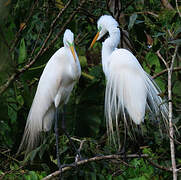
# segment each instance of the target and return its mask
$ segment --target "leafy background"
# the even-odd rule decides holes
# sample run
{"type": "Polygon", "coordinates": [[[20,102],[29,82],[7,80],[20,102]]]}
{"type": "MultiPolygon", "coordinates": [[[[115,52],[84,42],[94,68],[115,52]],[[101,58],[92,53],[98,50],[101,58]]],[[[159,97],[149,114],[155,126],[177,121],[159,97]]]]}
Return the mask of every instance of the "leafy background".
{"type": "MultiPolygon", "coordinates": [[[[159,50],[166,62],[170,62],[176,46],[179,46],[181,42],[181,29],[180,4],[173,0],[161,0],[111,1],[102,0],[98,1],[92,0],[85,1],[73,0],[66,8],[67,0],[39,0],[34,1],[26,0],[1,0],[0,5],[0,101],[0,179],[41,179],[50,173],[57,170],[55,151],[55,139],[53,130],[47,134],[42,145],[30,153],[28,157],[23,161],[23,155],[16,156],[17,149],[20,143],[29,110],[35,93],[39,78],[47,62],[54,52],[63,45],[62,38],[65,29],[69,28],[74,32],[76,49],[82,68],[82,75],[78,83],[73,90],[70,100],[66,108],[66,127],[71,136],[81,140],[85,140],[81,153],[83,157],[88,158],[98,155],[103,155],[117,153],[116,148],[108,143],[104,115],[104,103],[105,79],[101,65],[101,43],[97,42],[92,50],[89,49],[90,44],[97,30],[96,23],[98,18],[104,14],[111,14],[119,21],[122,32],[122,36],[120,46],[130,49],[137,58],[147,73],[153,77],[162,90],[162,97],[167,97],[167,74],[165,66],[156,53],[159,50]],[[52,24],[61,10],[63,12],[53,25],[52,24]]],[[[65,179],[114,179],[118,180],[127,179],[135,180],[156,179],[169,179],[173,176],[171,173],[155,166],[146,159],[138,158],[126,159],[126,165],[120,159],[92,162],[70,171],[64,173],[65,179]]],[[[162,137],[158,128],[158,123],[154,123],[152,114],[146,116],[144,132],[141,143],[142,153],[146,153],[151,157],[153,162],[161,166],[171,167],[169,140],[168,135],[163,131],[162,137]]],[[[177,132],[175,138],[177,138],[176,147],[176,161],[178,165],[181,164],[181,146],[179,142],[180,138],[179,134],[181,125],[180,121],[181,115],[181,66],[180,49],[178,49],[173,71],[172,78],[173,109],[174,115],[173,122],[177,132]]],[[[73,163],[75,154],[68,142],[67,138],[60,132],[60,146],[61,163],[73,163]]],[[[127,154],[137,153],[135,146],[131,138],[127,138],[127,154]]],[[[121,139],[124,139],[124,129],[121,125],[121,139]]],[[[79,147],[80,141],[75,141],[76,146],[79,147]]]]}

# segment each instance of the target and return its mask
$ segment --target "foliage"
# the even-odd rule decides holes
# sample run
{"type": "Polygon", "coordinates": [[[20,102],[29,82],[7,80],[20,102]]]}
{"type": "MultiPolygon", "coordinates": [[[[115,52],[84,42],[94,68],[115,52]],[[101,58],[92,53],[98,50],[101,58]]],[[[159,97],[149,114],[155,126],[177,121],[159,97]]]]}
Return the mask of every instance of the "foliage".
{"type": "MultiPolygon", "coordinates": [[[[79,82],[74,89],[66,109],[66,127],[71,136],[81,140],[85,140],[81,153],[83,157],[88,158],[98,155],[104,155],[118,152],[115,148],[108,143],[104,115],[104,102],[105,80],[101,64],[101,43],[97,43],[91,51],[89,48],[92,39],[96,32],[96,21],[101,15],[110,13],[105,0],[97,1],[92,0],[86,1],[84,5],[75,14],[72,20],[68,22],[70,17],[80,4],[79,0],[72,1],[68,7],[58,19],[54,26],[50,26],[60,11],[66,6],[67,0],[46,1],[14,0],[3,0],[0,4],[0,89],[7,83],[12,74],[16,74],[15,78],[1,94],[0,100],[0,176],[4,179],[41,179],[50,173],[57,170],[56,162],[55,143],[55,138],[53,132],[46,134],[42,145],[30,153],[28,157],[23,162],[22,156],[15,155],[21,140],[27,117],[36,89],[39,78],[47,62],[54,52],[63,45],[62,40],[63,33],[66,28],[70,28],[75,33],[75,40],[76,50],[80,60],[83,72],[79,82]],[[28,69],[20,71],[27,65],[35,59],[35,63],[28,69]],[[45,40],[50,32],[50,37],[44,47],[45,40]],[[63,26],[67,21],[68,23],[64,29],[63,26]],[[58,39],[54,40],[58,34],[58,39]],[[43,51],[40,50],[44,46],[43,51]],[[42,52],[37,56],[40,51],[42,52]]],[[[145,0],[129,1],[122,0],[122,16],[120,16],[120,26],[129,32],[129,39],[131,39],[132,50],[145,70],[152,76],[153,76],[163,92],[160,96],[167,97],[167,75],[164,64],[158,57],[156,53],[158,49],[167,62],[170,62],[176,45],[180,45],[181,39],[181,23],[179,15],[176,9],[175,1],[169,1],[173,7],[173,10],[168,9],[162,5],[160,1],[156,0],[143,1],[145,0]]],[[[99,179],[120,180],[127,179],[132,180],[163,179],[170,179],[171,173],[165,171],[155,167],[149,163],[146,159],[138,158],[127,159],[127,166],[119,160],[92,162],[71,171],[67,171],[64,175],[67,179],[99,179]]],[[[152,114],[147,114],[143,130],[144,132],[141,144],[143,148],[142,152],[149,155],[155,163],[166,166],[171,166],[170,159],[169,139],[164,128],[161,136],[158,127],[159,123],[153,120],[152,114]]],[[[174,113],[174,124],[178,131],[177,140],[180,140],[179,134],[181,125],[180,121],[181,89],[180,57],[178,53],[174,66],[172,86],[174,113]]],[[[66,137],[60,131],[60,152],[62,165],[74,162],[74,152],[71,148],[66,137]]],[[[133,139],[127,138],[127,154],[137,153],[133,139]]],[[[180,150],[181,144],[176,144],[176,157],[177,163],[181,162],[180,150]]],[[[122,140],[124,137],[124,129],[120,134],[122,140]]],[[[77,147],[79,147],[79,142],[75,141],[77,147]]]]}

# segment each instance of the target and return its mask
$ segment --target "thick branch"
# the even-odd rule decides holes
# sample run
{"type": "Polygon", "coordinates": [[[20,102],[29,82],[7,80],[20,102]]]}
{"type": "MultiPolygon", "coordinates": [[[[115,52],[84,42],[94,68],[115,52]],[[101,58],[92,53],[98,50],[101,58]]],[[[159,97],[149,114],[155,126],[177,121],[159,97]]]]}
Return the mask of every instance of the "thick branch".
{"type": "Polygon", "coordinates": [[[172,120],[173,116],[172,101],[172,88],[171,84],[172,80],[172,72],[173,66],[176,56],[178,50],[178,46],[176,46],[174,54],[172,57],[170,67],[169,65],[162,56],[158,50],[157,53],[158,57],[162,60],[165,65],[167,69],[168,75],[168,92],[169,108],[168,116],[169,122],[169,126],[170,146],[171,156],[172,168],[173,176],[173,180],[177,180],[177,170],[175,157],[175,153],[174,138],[174,132],[172,120]]]}
{"type": "Polygon", "coordinates": [[[173,180],[177,180],[177,170],[176,165],[175,154],[174,139],[173,141],[174,136],[174,132],[172,120],[173,113],[172,104],[172,88],[171,84],[172,78],[172,71],[175,58],[177,53],[178,47],[179,46],[176,46],[174,54],[172,58],[170,68],[168,70],[168,91],[169,107],[169,128],[170,138],[171,136],[170,141],[171,157],[172,164],[173,176],[173,180]]]}
{"type": "MultiPolygon", "coordinates": [[[[76,163],[71,164],[67,167],[62,168],[62,172],[61,170],[62,173],[66,171],[71,170],[71,169],[76,167],[77,165],[77,167],[81,165],[86,164],[90,162],[98,161],[103,160],[117,159],[124,158],[124,156],[122,155],[107,155],[105,156],[97,156],[92,158],[79,161],[75,164],[76,163]]],[[[49,175],[42,179],[45,180],[49,180],[59,175],[60,173],[60,171],[55,171],[55,172],[49,175]]],[[[135,154],[132,154],[130,155],[125,156],[128,158],[138,158],[140,157],[139,155],[135,154]]],[[[146,154],[142,154],[141,157],[145,158],[146,157],[148,157],[148,155],[146,154]]]]}

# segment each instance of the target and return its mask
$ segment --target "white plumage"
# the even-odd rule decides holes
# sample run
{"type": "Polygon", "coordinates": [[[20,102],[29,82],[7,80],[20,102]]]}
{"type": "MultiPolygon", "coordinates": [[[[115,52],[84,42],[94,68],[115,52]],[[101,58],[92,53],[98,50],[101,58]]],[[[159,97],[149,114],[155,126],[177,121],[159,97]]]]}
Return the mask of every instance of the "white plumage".
{"type": "Polygon", "coordinates": [[[161,91],[158,86],[154,83],[153,79],[145,72],[134,55],[126,49],[116,49],[120,41],[120,31],[118,27],[119,25],[113,17],[108,15],[103,15],[105,16],[101,16],[97,23],[98,28],[98,32],[92,42],[91,48],[97,39],[98,40],[105,35],[106,31],[109,33],[109,37],[103,42],[102,53],[102,60],[103,70],[105,74],[107,81],[105,97],[105,114],[109,136],[114,140],[114,125],[116,125],[117,136],[119,142],[119,124],[118,120],[120,116],[124,119],[124,123],[127,124],[130,117],[134,123],[138,125],[144,122],[145,112],[145,108],[151,111],[157,115],[161,114],[164,120],[167,121],[168,115],[168,109],[167,104],[164,103],[159,95],[161,91]],[[128,117],[126,114],[129,114],[129,119],[128,117]]]}
{"type": "Polygon", "coordinates": [[[49,131],[51,128],[55,113],[55,109],[62,105],[67,103],[70,95],[75,83],[78,81],[81,74],[81,69],[78,57],[75,51],[73,41],[74,43],[74,36],[72,32],[67,29],[64,34],[63,42],[65,46],[56,51],[54,55],[50,59],[47,64],[40,78],[37,89],[30,111],[28,115],[27,121],[23,137],[21,144],[19,148],[19,151],[25,148],[28,152],[34,148],[39,141],[41,131],[49,131]]]}

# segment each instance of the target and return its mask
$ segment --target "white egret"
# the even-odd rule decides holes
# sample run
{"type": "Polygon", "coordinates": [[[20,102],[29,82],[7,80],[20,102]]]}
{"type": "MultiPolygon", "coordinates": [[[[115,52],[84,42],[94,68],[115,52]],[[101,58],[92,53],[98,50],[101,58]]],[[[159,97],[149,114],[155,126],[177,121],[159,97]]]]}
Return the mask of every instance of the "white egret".
{"type": "Polygon", "coordinates": [[[91,48],[96,41],[100,39],[108,32],[109,36],[102,44],[102,62],[103,70],[105,74],[107,80],[105,96],[105,114],[107,126],[109,137],[115,141],[114,134],[114,124],[116,127],[116,131],[118,139],[118,143],[120,143],[119,136],[119,124],[118,119],[120,116],[124,119],[124,123],[127,125],[130,118],[136,125],[140,125],[144,121],[145,113],[146,108],[157,115],[161,114],[164,120],[167,120],[168,114],[168,109],[166,104],[164,103],[159,95],[160,93],[160,89],[153,80],[143,69],[136,58],[132,53],[125,49],[116,49],[120,41],[120,33],[119,26],[116,20],[112,16],[106,15],[102,15],[98,21],[97,24],[98,31],[91,44],[91,48]]]}
{"type": "MultiPolygon", "coordinates": [[[[30,110],[28,116],[24,133],[21,144],[20,143],[19,151],[24,149],[28,152],[36,147],[39,142],[41,131],[49,131],[51,128],[55,116],[55,132],[57,131],[58,107],[62,106],[68,102],[71,92],[77,80],[78,81],[81,74],[81,69],[78,57],[75,50],[74,45],[74,35],[68,28],[64,34],[63,40],[64,46],[55,52],[48,62],[40,78],[35,96],[30,110]]],[[[58,136],[56,132],[57,155],[57,159],[59,160],[58,151],[58,136]]],[[[60,164],[58,164],[58,165],[60,169],[60,164]]]]}

